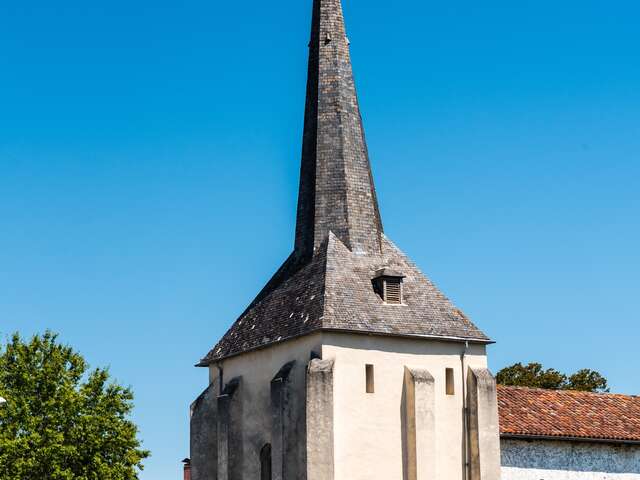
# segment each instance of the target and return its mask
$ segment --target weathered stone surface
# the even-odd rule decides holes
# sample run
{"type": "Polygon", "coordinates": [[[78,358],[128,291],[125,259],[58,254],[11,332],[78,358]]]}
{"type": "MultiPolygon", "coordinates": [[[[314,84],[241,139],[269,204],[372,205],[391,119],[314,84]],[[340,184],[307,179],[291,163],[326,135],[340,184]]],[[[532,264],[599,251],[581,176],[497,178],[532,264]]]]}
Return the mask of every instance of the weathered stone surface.
{"type": "Polygon", "coordinates": [[[217,407],[217,383],[212,383],[196,400],[191,406],[190,429],[190,438],[191,480],[217,480],[217,426],[218,422],[217,407]]]}
{"type": "Polygon", "coordinates": [[[424,369],[405,367],[404,384],[404,413],[403,417],[405,424],[403,430],[405,437],[403,444],[406,451],[403,456],[405,459],[404,466],[404,480],[430,480],[435,479],[436,471],[436,438],[435,421],[436,417],[435,406],[435,381],[432,375],[424,369]]]}
{"type": "Polygon", "coordinates": [[[242,388],[242,377],[236,377],[226,385],[222,393],[217,399],[218,407],[218,480],[241,480],[243,476],[243,456],[244,448],[242,432],[243,421],[242,388]]]}
{"type": "Polygon", "coordinates": [[[307,384],[306,389],[307,393],[306,408],[307,438],[307,480],[334,480],[333,401],[333,360],[326,360],[314,359],[309,363],[307,373],[307,384]]]}
{"type": "Polygon", "coordinates": [[[304,442],[298,437],[296,429],[296,401],[293,389],[291,374],[296,362],[292,361],[284,365],[271,381],[271,407],[272,429],[271,435],[272,441],[272,480],[296,479],[300,478],[296,458],[298,453],[298,449],[304,442]]]}
{"type": "Polygon", "coordinates": [[[469,464],[470,480],[500,480],[500,442],[498,422],[497,388],[495,379],[488,369],[480,368],[469,368],[467,376],[467,396],[469,447],[469,464]]]}
{"type": "Polygon", "coordinates": [[[502,439],[501,444],[502,468],[502,480],[640,480],[640,445],[633,445],[551,440],[528,440],[502,439]]]}

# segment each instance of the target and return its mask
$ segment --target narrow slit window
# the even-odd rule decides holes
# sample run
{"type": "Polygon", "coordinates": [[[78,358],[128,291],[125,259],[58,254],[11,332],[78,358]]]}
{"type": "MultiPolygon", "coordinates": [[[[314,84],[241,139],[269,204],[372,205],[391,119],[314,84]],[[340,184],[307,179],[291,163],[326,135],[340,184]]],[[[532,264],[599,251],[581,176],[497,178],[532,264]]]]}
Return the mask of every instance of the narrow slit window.
{"type": "Polygon", "coordinates": [[[449,395],[455,395],[454,369],[452,368],[446,368],[446,394],[449,395]]]}
{"type": "Polygon", "coordinates": [[[367,364],[365,368],[366,380],[366,393],[374,393],[375,391],[374,376],[374,366],[370,364],[367,364]]]}
{"type": "Polygon", "coordinates": [[[261,470],[260,479],[263,480],[272,480],[272,460],[271,445],[267,443],[262,449],[260,453],[260,472],[261,470]]]}

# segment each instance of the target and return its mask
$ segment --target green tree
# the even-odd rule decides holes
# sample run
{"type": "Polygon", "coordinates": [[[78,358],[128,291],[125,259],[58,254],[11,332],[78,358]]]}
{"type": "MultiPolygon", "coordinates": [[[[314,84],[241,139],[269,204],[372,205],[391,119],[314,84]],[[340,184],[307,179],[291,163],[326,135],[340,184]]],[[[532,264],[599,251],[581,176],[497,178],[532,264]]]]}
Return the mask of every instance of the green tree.
{"type": "Polygon", "coordinates": [[[500,370],[497,375],[497,382],[502,385],[511,386],[521,386],[525,387],[558,390],[573,390],[595,392],[608,392],[608,384],[606,379],[599,373],[595,371],[587,369],[583,369],[569,376],[551,368],[545,370],[543,366],[539,363],[530,363],[525,365],[518,363],[500,370]]]}
{"type": "Polygon", "coordinates": [[[90,371],[83,357],[67,346],[58,343],[56,334],[48,332],[25,342],[18,334],[14,334],[5,347],[0,349],[0,396],[8,401],[0,407],[0,480],[138,480],[138,471],[143,468],[142,462],[150,453],[143,450],[137,436],[137,428],[128,418],[133,408],[133,395],[131,390],[111,382],[107,370],[97,369],[90,371]]]}
{"type": "Polygon", "coordinates": [[[572,390],[599,392],[607,392],[609,391],[607,379],[602,376],[599,372],[587,369],[582,369],[569,377],[568,382],[568,388],[572,390]]]}

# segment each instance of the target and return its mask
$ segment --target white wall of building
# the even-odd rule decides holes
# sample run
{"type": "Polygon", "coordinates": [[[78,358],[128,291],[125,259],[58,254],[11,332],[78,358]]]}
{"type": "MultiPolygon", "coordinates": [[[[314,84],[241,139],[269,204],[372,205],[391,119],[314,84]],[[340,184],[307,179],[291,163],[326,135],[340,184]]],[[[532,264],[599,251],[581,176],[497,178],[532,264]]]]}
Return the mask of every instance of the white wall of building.
{"type": "MultiPolygon", "coordinates": [[[[323,337],[322,357],[334,359],[334,414],[335,480],[403,480],[403,442],[401,414],[405,366],[428,370],[435,379],[436,479],[461,480],[463,472],[463,396],[461,354],[464,348],[463,343],[374,336],[325,333],[323,337]],[[365,364],[374,364],[375,378],[375,394],[365,393],[365,364]],[[445,368],[455,369],[455,395],[447,395],[445,388],[445,368]]],[[[471,345],[465,360],[465,372],[468,367],[487,368],[486,354],[484,345],[471,345]]]]}
{"type": "MultiPolygon", "coordinates": [[[[435,387],[436,479],[463,480],[463,372],[470,368],[487,368],[486,346],[470,344],[462,369],[461,354],[465,349],[464,342],[455,342],[322,332],[227,359],[222,362],[225,383],[237,376],[242,376],[243,440],[244,445],[243,470],[247,478],[259,478],[259,455],[261,447],[271,440],[270,380],[285,363],[295,359],[296,367],[292,373],[294,385],[305,387],[305,370],[312,351],[334,361],[333,373],[334,421],[334,464],[336,480],[400,480],[404,479],[403,462],[403,394],[405,367],[427,370],[435,378],[435,387]],[[365,364],[374,364],[375,393],[366,393],[365,364]],[[446,395],[446,368],[454,369],[455,395],[446,395]]],[[[211,366],[210,382],[217,381],[218,369],[211,366]]]]}
{"type": "Polygon", "coordinates": [[[501,439],[502,480],[640,480],[640,445],[618,445],[598,443],[531,440],[501,439]]]}

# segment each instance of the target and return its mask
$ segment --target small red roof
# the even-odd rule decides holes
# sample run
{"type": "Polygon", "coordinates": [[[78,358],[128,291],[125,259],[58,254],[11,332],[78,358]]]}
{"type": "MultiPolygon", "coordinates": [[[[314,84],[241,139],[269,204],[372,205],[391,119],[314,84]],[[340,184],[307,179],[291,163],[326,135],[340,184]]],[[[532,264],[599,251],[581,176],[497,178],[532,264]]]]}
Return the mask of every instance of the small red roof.
{"type": "Polygon", "coordinates": [[[498,394],[500,433],[504,436],[528,436],[573,438],[591,440],[606,440],[628,442],[640,442],[640,397],[615,394],[604,394],[570,391],[560,391],[498,386],[498,394]]]}

